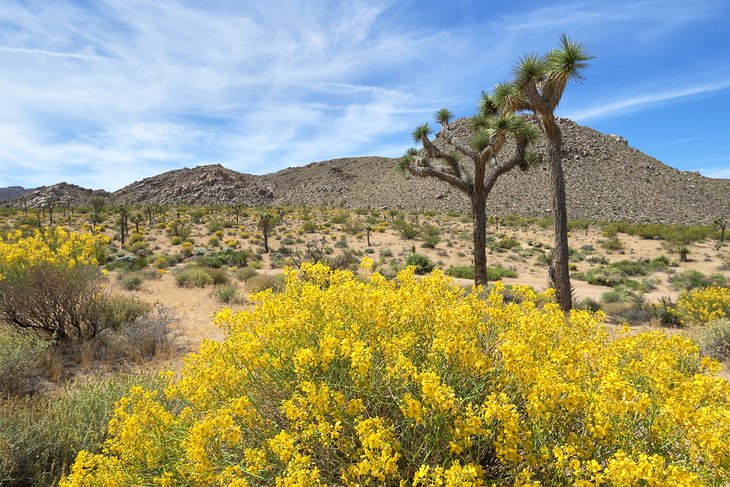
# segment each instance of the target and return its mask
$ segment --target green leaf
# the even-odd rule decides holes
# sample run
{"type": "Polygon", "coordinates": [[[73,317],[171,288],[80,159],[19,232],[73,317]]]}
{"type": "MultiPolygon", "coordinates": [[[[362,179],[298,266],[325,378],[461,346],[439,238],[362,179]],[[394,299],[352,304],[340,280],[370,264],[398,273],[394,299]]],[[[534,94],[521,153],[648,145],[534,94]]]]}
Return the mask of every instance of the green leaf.
{"type": "Polygon", "coordinates": [[[588,66],[587,61],[594,58],[588,54],[585,46],[581,43],[570,40],[568,36],[563,33],[560,40],[560,47],[549,52],[545,57],[547,64],[549,77],[564,80],[571,80],[580,82],[585,78],[581,72],[588,66]]]}
{"type": "Polygon", "coordinates": [[[546,76],[548,69],[546,62],[541,57],[534,53],[523,55],[514,69],[515,83],[517,87],[522,87],[529,83],[538,81],[542,79],[546,76]]]}
{"type": "Polygon", "coordinates": [[[475,115],[470,118],[470,123],[474,131],[481,129],[490,129],[493,125],[492,119],[495,117],[491,116],[486,116],[481,114],[479,115],[475,115]]]}
{"type": "Polygon", "coordinates": [[[530,166],[534,166],[540,164],[542,161],[542,159],[538,152],[534,151],[528,151],[526,154],[525,158],[530,166]]]}
{"type": "Polygon", "coordinates": [[[485,117],[496,115],[498,112],[498,105],[493,98],[486,92],[482,91],[482,96],[479,103],[479,114],[485,117]]]}
{"type": "Polygon", "coordinates": [[[446,108],[443,108],[435,113],[435,118],[436,122],[443,126],[448,125],[454,116],[452,112],[446,108]]]}
{"type": "Polygon", "coordinates": [[[527,104],[520,89],[512,83],[507,83],[503,82],[496,85],[493,91],[493,98],[502,111],[513,112],[524,109],[527,104]]]}
{"type": "Polygon", "coordinates": [[[480,152],[492,144],[496,132],[492,129],[478,129],[474,135],[470,143],[471,147],[476,150],[480,152]]]}
{"type": "Polygon", "coordinates": [[[500,116],[493,119],[492,127],[495,131],[500,132],[510,132],[514,133],[518,130],[523,122],[521,117],[510,114],[507,114],[500,116]]]}
{"type": "Polygon", "coordinates": [[[431,129],[428,124],[429,123],[424,123],[416,128],[412,133],[412,137],[415,142],[420,142],[424,136],[427,137],[432,133],[431,129]]]}
{"type": "Polygon", "coordinates": [[[538,139],[541,133],[539,127],[532,123],[523,120],[520,126],[517,131],[517,134],[527,138],[530,143],[535,143],[538,139]]]}

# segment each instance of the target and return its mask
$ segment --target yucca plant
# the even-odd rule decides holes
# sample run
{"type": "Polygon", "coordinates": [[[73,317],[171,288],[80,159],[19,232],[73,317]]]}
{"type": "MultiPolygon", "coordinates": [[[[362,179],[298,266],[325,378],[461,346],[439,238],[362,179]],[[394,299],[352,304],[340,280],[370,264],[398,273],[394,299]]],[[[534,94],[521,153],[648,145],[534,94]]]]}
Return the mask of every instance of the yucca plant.
{"type": "Polygon", "coordinates": [[[561,37],[559,47],[543,55],[525,54],[515,67],[513,84],[500,88],[497,98],[513,110],[532,112],[547,140],[546,153],[552,197],[552,207],[555,230],[555,258],[554,262],[556,298],[564,311],[570,310],[572,306],[570,289],[568,229],[565,186],[560,156],[562,139],[560,128],[555,118],[554,112],[562,97],[565,87],[569,81],[581,82],[584,78],[582,73],[587,66],[587,61],[592,58],[582,44],[569,39],[564,33],[561,37]]]}
{"type": "Polygon", "coordinates": [[[527,151],[527,147],[538,135],[538,129],[523,117],[515,114],[508,98],[503,96],[496,90],[491,94],[483,92],[478,111],[470,120],[474,135],[468,140],[461,140],[454,135],[452,122],[453,113],[445,107],[435,113],[435,119],[441,128],[440,134],[446,142],[454,148],[455,152],[447,152],[437,147],[429,137],[432,131],[427,123],[416,128],[412,134],[414,142],[422,144],[422,149],[411,148],[400,160],[399,168],[419,177],[431,177],[441,180],[469,196],[473,221],[473,252],[475,285],[484,285],[488,281],[486,263],[486,200],[496,181],[501,175],[517,167],[527,171],[530,162],[536,160],[536,155],[527,151]],[[497,157],[509,137],[515,140],[515,151],[511,159],[498,161],[497,157]],[[464,166],[462,158],[467,158],[473,163],[473,173],[464,166]]]}

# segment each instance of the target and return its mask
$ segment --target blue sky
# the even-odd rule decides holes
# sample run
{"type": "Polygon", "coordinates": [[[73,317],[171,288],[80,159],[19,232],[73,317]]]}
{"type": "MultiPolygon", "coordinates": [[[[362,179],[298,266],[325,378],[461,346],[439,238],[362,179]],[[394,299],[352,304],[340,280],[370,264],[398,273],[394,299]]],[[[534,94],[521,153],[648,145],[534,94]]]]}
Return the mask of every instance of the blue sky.
{"type": "Polygon", "coordinates": [[[625,136],[631,145],[675,167],[715,177],[730,177],[730,1],[493,1],[489,0],[304,2],[300,1],[159,1],[135,0],[23,1],[4,0],[0,16],[0,184],[30,187],[64,181],[113,191],[133,181],[171,169],[214,163],[254,175],[331,158],[362,155],[400,156],[410,144],[410,131],[444,105],[461,117],[473,114],[480,91],[509,78],[516,60],[525,52],[543,52],[555,46],[562,31],[585,44],[594,56],[583,84],[568,87],[558,113],[601,131],[625,136]]]}

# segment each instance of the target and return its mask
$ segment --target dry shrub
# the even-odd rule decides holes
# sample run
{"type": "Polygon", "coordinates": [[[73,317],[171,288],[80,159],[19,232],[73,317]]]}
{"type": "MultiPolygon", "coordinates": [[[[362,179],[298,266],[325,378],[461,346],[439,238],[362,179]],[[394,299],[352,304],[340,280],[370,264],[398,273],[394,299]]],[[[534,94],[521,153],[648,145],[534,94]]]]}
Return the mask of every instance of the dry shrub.
{"type": "Polygon", "coordinates": [[[251,293],[255,293],[270,289],[274,291],[281,291],[283,288],[283,275],[275,275],[259,274],[254,276],[247,281],[247,285],[251,293]]]}
{"type": "Polygon", "coordinates": [[[177,335],[171,326],[177,319],[172,310],[163,306],[157,306],[152,309],[146,304],[147,307],[144,312],[113,332],[105,333],[72,352],[76,354],[76,361],[83,366],[100,361],[113,362],[123,360],[128,360],[138,363],[151,359],[160,354],[171,353],[175,351],[174,341],[177,335]]]}
{"type": "Polygon", "coordinates": [[[110,295],[101,285],[102,277],[98,268],[91,266],[55,267],[48,264],[41,264],[24,269],[0,280],[0,319],[14,328],[38,333],[42,336],[51,337],[60,342],[78,342],[92,339],[107,329],[117,329],[149,312],[149,306],[133,298],[110,295]]]}

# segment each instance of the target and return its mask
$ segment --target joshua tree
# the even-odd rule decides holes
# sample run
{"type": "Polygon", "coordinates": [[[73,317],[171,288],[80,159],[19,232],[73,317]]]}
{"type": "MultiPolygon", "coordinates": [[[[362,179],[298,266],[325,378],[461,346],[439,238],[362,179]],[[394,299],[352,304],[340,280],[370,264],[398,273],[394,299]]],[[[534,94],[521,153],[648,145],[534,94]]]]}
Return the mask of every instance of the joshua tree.
{"type": "Polygon", "coordinates": [[[119,219],[120,233],[121,246],[123,247],[125,243],[125,239],[127,235],[128,231],[128,221],[129,211],[128,207],[124,205],[120,205],[118,208],[119,219]]]}
{"type": "Polygon", "coordinates": [[[467,194],[470,198],[473,221],[473,252],[475,285],[487,284],[486,255],[486,200],[498,177],[518,166],[525,171],[535,154],[527,154],[527,146],[538,134],[536,127],[520,116],[515,115],[509,97],[505,98],[499,84],[492,95],[483,92],[478,114],[471,118],[471,126],[475,130],[469,140],[461,140],[453,134],[452,113],[444,108],[435,113],[435,118],[440,125],[442,138],[455,148],[456,152],[446,152],[437,147],[429,138],[431,130],[428,124],[421,125],[412,133],[414,141],[422,144],[423,150],[410,149],[399,163],[399,167],[416,176],[436,178],[467,194]],[[510,159],[499,162],[497,156],[510,136],[515,142],[515,152],[510,159]],[[468,172],[461,157],[469,158],[473,166],[473,173],[468,172]]]}
{"type": "Polygon", "coordinates": [[[582,44],[571,41],[564,33],[560,40],[560,46],[542,56],[527,53],[518,63],[514,70],[515,78],[507,90],[512,91],[511,98],[515,100],[514,109],[532,111],[547,140],[545,156],[549,167],[549,175],[552,197],[552,207],[555,231],[554,241],[555,257],[554,265],[556,298],[562,309],[568,312],[572,307],[572,300],[569,269],[568,229],[565,187],[560,155],[562,142],[560,128],[554,115],[568,81],[583,81],[582,71],[587,67],[587,61],[591,58],[582,44]]]}
{"type": "Polygon", "coordinates": [[[96,230],[96,225],[102,222],[103,221],[100,215],[96,213],[92,213],[91,217],[90,215],[90,220],[92,224],[92,232],[93,234],[96,230]]]}
{"type": "Polygon", "coordinates": [[[275,222],[273,215],[267,212],[264,212],[260,214],[258,222],[258,226],[261,231],[263,236],[264,246],[264,252],[267,253],[269,252],[268,239],[270,230],[273,226],[275,222]]]}
{"type": "Polygon", "coordinates": [[[103,197],[95,197],[91,200],[91,204],[93,209],[94,214],[99,215],[106,203],[103,197]]]}
{"type": "Polygon", "coordinates": [[[245,218],[245,213],[246,205],[238,203],[231,206],[231,209],[235,215],[236,219],[236,224],[239,224],[240,216],[244,216],[245,218]]]}
{"type": "Polygon", "coordinates": [[[53,210],[56,205],[58,201],[55,197],[50,197],[46,200],[45,205],[45,207],[48,208],[49,212],[49,225],[52,226],[53,224],[53,210]]]}
{"type": "Polygon", "coordinates": [[[726,220],[722,218],[717,218],[713,223],[713,225],[719,228],[721,232],[720,242],[724,242],[726,227],[727,229],[727,222],[726,220]]]}
{"type": "Polygon", "coordinates": [[[129,221],[131,221],[135,226],[135,232],[139,234],[139,224],[143,221],[143,217],[141,213],[136,212],[129,216],[129,221]]]}

